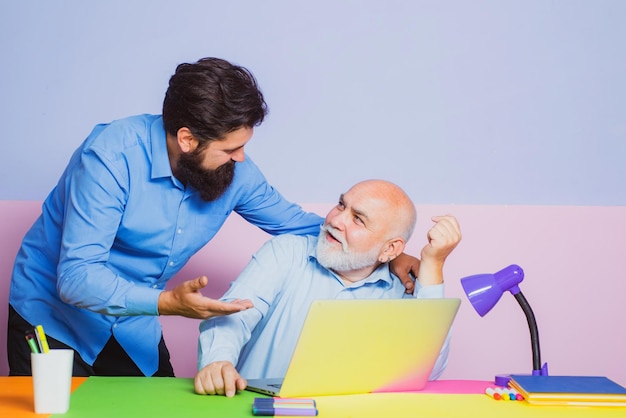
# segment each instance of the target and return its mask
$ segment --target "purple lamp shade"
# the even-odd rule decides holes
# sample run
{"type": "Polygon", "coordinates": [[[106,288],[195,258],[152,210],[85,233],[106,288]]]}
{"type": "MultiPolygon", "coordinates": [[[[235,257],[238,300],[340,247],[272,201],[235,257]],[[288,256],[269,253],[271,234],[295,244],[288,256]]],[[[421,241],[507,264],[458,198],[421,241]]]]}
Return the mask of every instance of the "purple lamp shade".
{"type": "Polygon", "coordinates": [[[461,281],[462,286],[471,304],[481,317],[487,314],[497,303],[504,292],[509,291],[514,295],[520,292],[518,285],[524,278],[524,273],[521,267],[517,265],[511,265],[493,274],[479,274],[462,278],[461,281]]]}

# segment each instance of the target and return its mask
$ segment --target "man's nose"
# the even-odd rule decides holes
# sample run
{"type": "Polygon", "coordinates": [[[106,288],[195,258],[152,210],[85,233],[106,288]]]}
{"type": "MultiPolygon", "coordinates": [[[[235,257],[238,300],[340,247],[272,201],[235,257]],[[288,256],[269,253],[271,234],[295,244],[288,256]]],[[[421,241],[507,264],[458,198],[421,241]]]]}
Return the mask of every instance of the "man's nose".
{"type": "Polygon", "coordinates": [[[232,160],[237,162],[241,162],[245,161],[245,156],[244,149],[242,148],[236,151],[231,154],[231,158],[232,160]]]}
{"type": "Polygon", "coordinates": [[[346,219],[346,212],[348,211],[343,210],[345,211],[336,211],[336,213],[332,214],[328,221],[328,224],[332,227],[339,230],[343,230],[345,229],[346,219]]]}

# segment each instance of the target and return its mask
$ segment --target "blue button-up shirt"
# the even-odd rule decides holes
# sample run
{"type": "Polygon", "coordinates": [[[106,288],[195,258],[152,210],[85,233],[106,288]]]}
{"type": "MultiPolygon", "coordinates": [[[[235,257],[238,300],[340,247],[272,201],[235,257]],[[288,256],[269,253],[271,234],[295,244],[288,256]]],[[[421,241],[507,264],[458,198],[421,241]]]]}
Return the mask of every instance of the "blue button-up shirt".
{"type": "Polygon", "coordinates": [[[167,283],[199,249],[211,239],[233,211],[271,234],[290,233],[317,234],[323,219],[317,215],[303,212],[300,206],[288,202],[269,185],[260,171],[249,158],[236,165],[233,183],[223,196],[212,202],[203,201],[195,190],[182,184],[172,174],[161,115],[141,115],[97,126],[73,155],[57,185],[43,203],[42,214],[27,233],[16,259],[10,291],[10,304],[31,324],[42,324],[47,334],[76,349],[87,363],[91,365],[112,334],[145,374],[152,375],[158,367],[158,345],[161,335],[157,309],[158,298],[167,283]]]}
{"type": "MultiPolygon", "coordinates": [[[[253,308],[229,316],[212,318],[201,322],[199,342],[199,369],[215,361],[231,361],[243,377],[250,379],[284,377],[312,300],[324,299],[395,299],[408,297],[429,298],[439,298],[444,296],[444,284],[422,287],[416,282],[415,295],[407,295],[401,281],[390,273],[387,264],[381,265],[366,279],[347,285],[333,272],[321,266],[315,258],[317,237],[283,235],[266,242],[225,294],[222,300],[249,299],[255,304],[253,308]]],[[[446,340],[431,374],[431,380],[439,377],[446,367],[450,340],[446,340]]],[[[421,319],[412,317],[412,321],[421,319]]]]}

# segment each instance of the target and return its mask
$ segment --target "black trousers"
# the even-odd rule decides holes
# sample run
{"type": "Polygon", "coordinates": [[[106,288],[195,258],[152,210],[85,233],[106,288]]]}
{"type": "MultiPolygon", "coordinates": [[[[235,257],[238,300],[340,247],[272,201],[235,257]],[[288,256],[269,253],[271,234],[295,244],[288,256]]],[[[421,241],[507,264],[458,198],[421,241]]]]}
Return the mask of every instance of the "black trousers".
{"type": "MultiPolygon", "coordinates": [[[[115,339],[112,335],[92,365],[87,364],[74,349],[74,354],[73,376],[145,376],[115,339]]],[[[7,348],[10,376],[28,376],[32,374],[30,360],[30,349],[25,339],[25,332],[34,328],[9,305],[7,341],[7,348]]],[[[170,377],[174,376],[173,368],[170,362],[170,355],[162,336],[159,345],[159,368],[153,376],[170,377]]],[[[50,348],[64,348],[73,349],[65,344],[46,335],[50,348]]]]}

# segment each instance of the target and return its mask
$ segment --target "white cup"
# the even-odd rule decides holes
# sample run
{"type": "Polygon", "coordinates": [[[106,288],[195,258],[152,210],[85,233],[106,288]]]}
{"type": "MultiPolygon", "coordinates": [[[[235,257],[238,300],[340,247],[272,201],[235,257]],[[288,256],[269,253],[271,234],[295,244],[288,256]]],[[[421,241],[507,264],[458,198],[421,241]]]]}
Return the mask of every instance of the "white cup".
{"type": "Polygon", "coordinates": [[[33,381],[34,397],[34,408],[36,413],[63,413],[67,412],[69,408],[71,384],[73,367],[74,350],[69,349],[50,349],[48,353],[31,353],[31,364],[33,381]]]}

